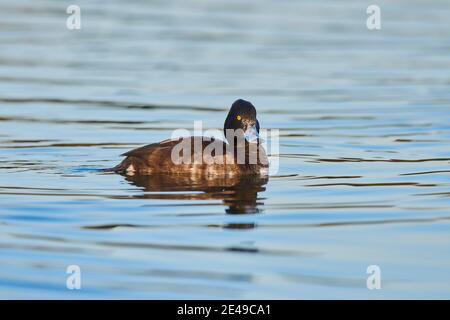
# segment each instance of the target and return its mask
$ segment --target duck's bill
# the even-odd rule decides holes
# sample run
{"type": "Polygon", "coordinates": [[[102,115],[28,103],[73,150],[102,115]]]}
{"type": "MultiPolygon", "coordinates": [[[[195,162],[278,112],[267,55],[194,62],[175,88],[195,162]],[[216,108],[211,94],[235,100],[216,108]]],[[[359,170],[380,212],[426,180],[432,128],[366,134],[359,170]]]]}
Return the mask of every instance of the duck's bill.
{"type": "Polygon", "coordinates": [[[245,132],[244,131],[244,136],[247,141],[251,143],[253,143],[257,142],[259,138],[259,134],[257,130],[256,125],[251,125],[253,126],[248,126],[245,132]]]}

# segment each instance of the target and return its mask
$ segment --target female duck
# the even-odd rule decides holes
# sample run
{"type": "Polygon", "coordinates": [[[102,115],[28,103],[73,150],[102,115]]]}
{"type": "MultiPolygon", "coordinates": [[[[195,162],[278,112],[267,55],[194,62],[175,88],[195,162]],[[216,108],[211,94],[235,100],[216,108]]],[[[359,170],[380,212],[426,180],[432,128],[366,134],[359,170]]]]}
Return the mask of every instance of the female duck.
{"type": "Polygon", "coordinates": [[[224,133],[228,143],[217,139],[198,136],[167,140],[135,149],[122,155],[127,157],[117,166],[112,170],[130,175],[139,174],[166,174],[221,175],[266,174],[268,167],[268,160],[264,148],[260,145],[259,132],[259,123],[256,117],[256,109],[250,102],[240,99],[232,104],[224,124],[224,133]]]}

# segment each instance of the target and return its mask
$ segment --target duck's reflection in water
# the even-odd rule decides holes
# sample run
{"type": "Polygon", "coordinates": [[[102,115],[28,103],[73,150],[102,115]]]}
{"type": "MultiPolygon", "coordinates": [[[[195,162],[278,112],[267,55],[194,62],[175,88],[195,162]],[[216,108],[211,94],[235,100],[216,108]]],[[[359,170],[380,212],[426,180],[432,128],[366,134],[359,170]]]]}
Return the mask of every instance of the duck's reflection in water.
{"type": "Polygon", "coordinates": [[[263,203],[258,197],[258,193],[265,191],[265,186],[268,181],[268,176],[257,176],[253,175],[239,176],[207,176],[183,175],[179,174],[175,175],[158,174],[156,175],[128,175],[124,178],[132,184],[143,189],[146,193],[136,197],[150,199],[195,200],[222,200],[226,207],[226,213],[233,214],[258,213],[263,203]]]}

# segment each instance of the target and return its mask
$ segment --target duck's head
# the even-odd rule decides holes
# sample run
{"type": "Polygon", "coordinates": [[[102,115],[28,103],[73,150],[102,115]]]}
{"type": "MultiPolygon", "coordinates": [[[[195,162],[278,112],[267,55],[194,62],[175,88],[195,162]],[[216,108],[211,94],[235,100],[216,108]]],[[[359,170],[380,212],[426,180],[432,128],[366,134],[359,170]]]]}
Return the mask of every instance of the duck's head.
{"type": "Polygon", "coordinates": [[[248,101],[241,99],[237,99],[232,105],[230,109],[227,117],[224,124],[224,134],[230,144],[233,140],[242,141],[246,141],[249,143],[259,143],[259,123],[256,117],[256,110],[254,106],[248,101]]]}

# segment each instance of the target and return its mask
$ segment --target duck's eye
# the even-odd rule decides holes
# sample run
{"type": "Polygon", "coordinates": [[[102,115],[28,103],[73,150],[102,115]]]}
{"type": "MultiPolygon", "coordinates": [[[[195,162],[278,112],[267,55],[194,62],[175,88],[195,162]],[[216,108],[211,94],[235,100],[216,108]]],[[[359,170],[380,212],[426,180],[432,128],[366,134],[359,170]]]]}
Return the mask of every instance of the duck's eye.
{"type": "Polygon", "coordinates": [[[237,115],[236,119],[239,121],[242,119],[240,115],[237,115]]]}

